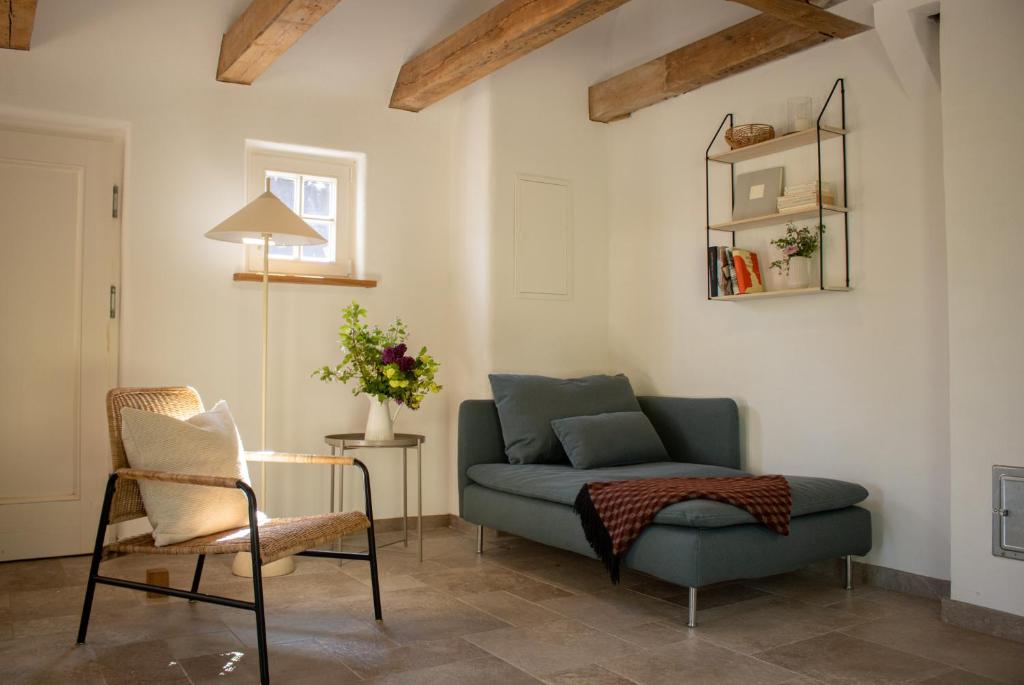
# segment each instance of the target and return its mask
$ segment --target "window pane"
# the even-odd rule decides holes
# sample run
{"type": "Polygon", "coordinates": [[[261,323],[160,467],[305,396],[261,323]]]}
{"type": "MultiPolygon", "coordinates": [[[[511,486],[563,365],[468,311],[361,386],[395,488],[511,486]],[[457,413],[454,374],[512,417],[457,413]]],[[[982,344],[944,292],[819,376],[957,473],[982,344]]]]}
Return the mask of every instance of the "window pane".
{"type": "Polygon", "coordinates": [[[329,242],[323,245],[301,246],[301,259],[305,261],[310,261],[333,262],[335,253],[334,241],[334,222],[322,221],[307,221],[308,224],[329,242]]]}
{"type": "Polygon", "coordinates": [[[297,258],[297,248],[292,246],[271,246],[269,251],[271,259],[286,259],[291,260],[297,258]]]}
{"type": "Polygon", "coordinates": [[[310,177],[303,177],[303,216],[330,219],[334,219],[334,200],[336,183],[333,179],[310,177]]]}
{"type": "Polygon", "coordinates": [[[297,178],[274,172],[267,172],[267,176],[270,180],[271,184],[270,191],[295,213],[298,208],[297,199],[297,178]]]}

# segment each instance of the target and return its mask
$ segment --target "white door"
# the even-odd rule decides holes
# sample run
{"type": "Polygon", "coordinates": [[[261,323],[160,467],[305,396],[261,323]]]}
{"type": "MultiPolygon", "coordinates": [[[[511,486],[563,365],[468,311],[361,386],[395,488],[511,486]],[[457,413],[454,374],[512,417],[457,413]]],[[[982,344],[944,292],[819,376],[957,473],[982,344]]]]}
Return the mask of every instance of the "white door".
{"type": "Polygon", "coordinates": [[[117,382],[118,320],[110,289],[119,287],[120,223],[115,208],[113,187],[121,185],[123,145],[118,138],[37,130],[0,122],[0,403],[0,561],[84,553],[92,550],[106,478],[111,468],[105,414],[105,392],[117,382]]]}

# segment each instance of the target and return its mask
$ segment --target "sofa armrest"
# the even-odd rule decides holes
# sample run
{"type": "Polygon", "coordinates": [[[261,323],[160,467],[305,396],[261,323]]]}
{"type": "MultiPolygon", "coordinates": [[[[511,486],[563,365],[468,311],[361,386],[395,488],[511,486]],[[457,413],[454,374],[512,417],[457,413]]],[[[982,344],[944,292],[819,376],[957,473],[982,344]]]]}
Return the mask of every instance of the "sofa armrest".
{"type": "Polygon", "coordinates": [[[460,515],[462,514],[463,492],[470,482],[467,472],[470,467],[477,464],[492,463],[507,463],[500,421],[494,400],[467,400],[460,403],[458,423],[458,474],[460,515]]]}
{"type": "Polygon", "coordinates": [[[738,408],[734,400],[726,398],[688,398],[640,396],[639,401],[642,409],[651,421],[670,455],[674,461],[712,465],[740,469],[741,461],[738,408]]]}

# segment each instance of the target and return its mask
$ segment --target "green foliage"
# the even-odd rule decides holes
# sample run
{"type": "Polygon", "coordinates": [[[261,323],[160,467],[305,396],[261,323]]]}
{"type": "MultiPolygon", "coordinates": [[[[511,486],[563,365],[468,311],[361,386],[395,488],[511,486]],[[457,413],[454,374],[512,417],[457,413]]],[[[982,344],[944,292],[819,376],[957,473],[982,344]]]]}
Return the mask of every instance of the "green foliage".
{"type": "MultiPolygon", "coordinates": [[[[788,276],[789,270],[789,261],[791,257],[812,257],[819,247],[819,235],[817,229],[805,226],[798,228],[791,221],[787,226],[786,233],[784,237],[771,241],[771,244],[783,251],[783,258],[772,262],[769,267],[777,270],[781,274],[784,268],[788,276]]],[[[825,225],[818,226],[822,235],[825,231],[825,225]]]]}
{"type": "Polygon", "coordinates": [[[344,383],[354,380],[353,395],[368,394],[381,401],[391,399],[414,410],[418,409],[426,394],[439,392],[443,387],[435,382],[435,376],[440,364],[429,355],[425,346],[415,358],[405,356],[407,331],[403,322],[398,318],[386,328],[371,326],[363,320],[367,313],[356,301],[342,310],[344,324],[339,329],[340,347],[344,355],[340,363],[334,366],[325,366],[313,372],[312,376],[326,382],[336,381],[344,383]]]}

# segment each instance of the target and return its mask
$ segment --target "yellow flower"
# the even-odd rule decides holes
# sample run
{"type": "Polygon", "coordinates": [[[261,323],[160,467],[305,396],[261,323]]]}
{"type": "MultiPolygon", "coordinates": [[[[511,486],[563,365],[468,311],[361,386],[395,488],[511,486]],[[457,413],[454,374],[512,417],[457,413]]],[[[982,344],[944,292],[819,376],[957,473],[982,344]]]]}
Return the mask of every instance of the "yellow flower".
{"type": "MultiPolygon", "coordinates": [[[[396,372],[394,368],[386,368],[384,371],[384,375],[389,379],[390,379],[394,376],[396,372]]],[[[394,385],[392,381],[392,387],[397,387],[394,385]]]]}

